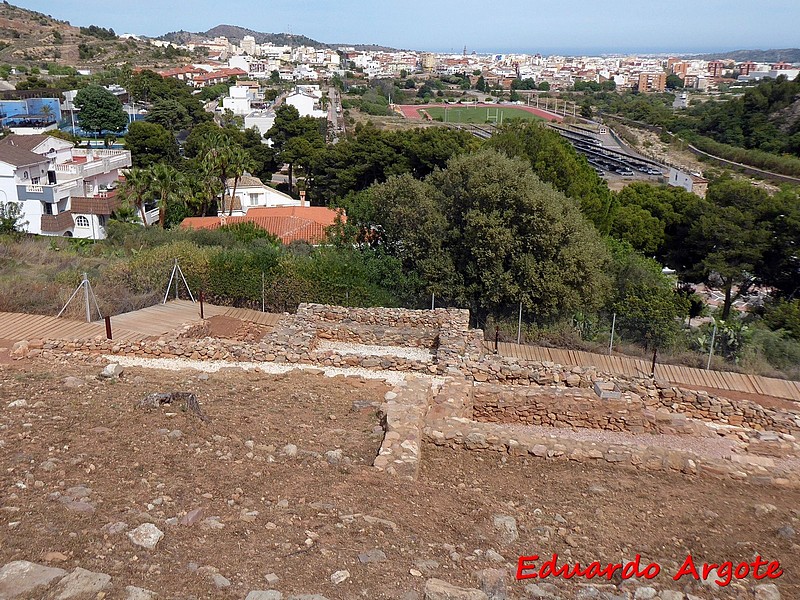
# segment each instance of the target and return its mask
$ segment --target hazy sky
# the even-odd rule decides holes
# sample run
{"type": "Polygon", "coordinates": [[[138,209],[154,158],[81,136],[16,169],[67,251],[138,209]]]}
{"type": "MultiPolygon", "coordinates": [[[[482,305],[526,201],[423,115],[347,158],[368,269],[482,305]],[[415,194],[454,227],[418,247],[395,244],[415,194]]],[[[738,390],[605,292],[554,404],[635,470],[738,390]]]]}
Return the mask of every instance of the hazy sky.
{"type": "Polygon", "coordinates": [[[95,25],[114,28],[117,33],[138,33],[154,37],[173,30],[205,31],[218,24],[238,25],[258,31],[303,34],[324,43],[371,43],[418,50],[461,51],[466,44],[468,51],[567,53],[630,52],[696,52],[723,50],[800,47],[800,2],[796,0],[665,0],[572,0],[567,2],[535,0],[478,1],[474,0],[408,0],[402,1],[360,0],[11,0],[12,4],[35,10],[78,25],[95,25]]]}

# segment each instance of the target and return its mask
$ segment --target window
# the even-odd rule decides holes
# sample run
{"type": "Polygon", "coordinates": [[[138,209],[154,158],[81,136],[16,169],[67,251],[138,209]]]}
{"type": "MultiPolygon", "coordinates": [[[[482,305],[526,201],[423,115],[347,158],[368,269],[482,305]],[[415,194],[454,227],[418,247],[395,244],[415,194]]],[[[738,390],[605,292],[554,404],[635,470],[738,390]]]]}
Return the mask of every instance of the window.
{"type": "Polygon", "coordinates": [[[74,219],[77,227],[87,228],[89,227],[89,223],[88,219],[84,216],[78,216],[74,219]]]}
{"type": "Polygon", "coordinates": [[[23,174],[23,178],[24,180],[28,180],[29,179],[29,175],[28,171],[25,171],[23,174]]]}
{"type": "Polygon", "coordinates": [[[252,206],[257,206],[258,204],[258,194],[252,193],[254,194],[249,194],[249,205],[252,206]]]}
{"type": "Polygon", "coordinates": [[[40,177],[33,177],[31,180],[31,184],[38,185],[40,182],[40,177]]]}

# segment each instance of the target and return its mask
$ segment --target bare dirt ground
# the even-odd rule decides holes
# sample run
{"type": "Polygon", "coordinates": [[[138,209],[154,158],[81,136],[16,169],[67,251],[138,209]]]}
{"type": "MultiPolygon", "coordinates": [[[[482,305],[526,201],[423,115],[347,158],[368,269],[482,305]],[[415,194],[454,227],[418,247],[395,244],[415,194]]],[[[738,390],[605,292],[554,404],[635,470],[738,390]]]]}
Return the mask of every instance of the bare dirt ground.
{"type": "MultiPolygon", "coordinates": [[[[515,569],[519,554],[558,555],[569,562],[617,562],[641,553],[643,561],[657,561],[664,571],[653,582],[657,587],[690,590],[701,598],[751,598],[752,579],[737,587],[719,588],[669,578],[689,552],[698,562],[749,561],[757,555],[780,562],[786,573],[776,581],[784,598],[800,598],[800,550],[793,529],[798,527],[800,491],[669,474],[644,474],[617,468],[425,447],[418,481],[397,480],[370,467],[382,439],[375,406],[388,388],[380,382],[295,373],[278,376],[232,369],[210,374],[128,368],[120,380],[100,380],[98,366],[25,361],[0,366],[0,564],[24,559],[69,569],[76,566],[111,574],[116,585],[136,585],[159,592],[165,598],[243,598],[250,589],[269,589],[264,576],[273,572],[280,579],[273,587],[287,593],[323,594],[327,598],[418,598],[426,577],[437,577],[458,585],[476,587],[475,571],[490,567],[515,569]],[[208,423],[175,405],[149,411],[135,406],[147,393],[174,390],[195,391],[208,423]],[[120,521],[130,529],[150,521],[166,534],[153,551],[134,546],[125,535],[102,530],[120,521]],[[504,544],[493,524],[495,514],[515,517],[519,538],[504,544]],[[63,502],[63,497],[76,485],[91,488],[82,504],[63,502]],[[199,507],[204,513],[193,525],[168,524],[199,507]],[[379,549],[387,558],[361,563],[358,555],[379,549]],[[330,574],[346,568],[352,576],[342,584],[332,584],[330,574]],[[211,577],[217,569],[232,585],[218,590],[211,577]],[[28,406],[7,407],[22,399],[28,406]]],[[[509,579],[509,598],[527,598],[525,583],[509,579]]]]}

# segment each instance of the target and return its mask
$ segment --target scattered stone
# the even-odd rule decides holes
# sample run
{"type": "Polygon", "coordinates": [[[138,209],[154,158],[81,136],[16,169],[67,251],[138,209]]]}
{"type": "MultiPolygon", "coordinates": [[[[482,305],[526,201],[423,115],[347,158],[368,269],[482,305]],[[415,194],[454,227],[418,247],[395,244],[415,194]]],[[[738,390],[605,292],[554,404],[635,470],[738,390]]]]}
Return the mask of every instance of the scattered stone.
{"type": "Polygon", "coordinates": [[[382,562],[387,559],[386,555],[382,550],[378,549],[373,549],[359,555],[358,558],[361,563],[365,564],[377,562],[382,562]]]}
{"type": "Polygon", "coordinates": [[[283,509],[288,508],[289,504],[288,500],[286,499],[280,499],[276,504],[277,507],[283,509]]]}
{"type": "Polygon", "coordinates": [[[282,600],[283,596],[281,592],[273,590],[265,591],[261,591],[256,590],[249,592],[245,599],[246,600],[282,600]]]}
{"type": "Polygon", "coordinates": [[[133,544],[149,549],[154,549],[164,534],[156,526],[151,523],[144,523],[127,534],[133,544]]]}
{"type": "Polygon", "coordinates": [[[62,383],[64,387],[69,388],[78,388],[84,386],[84,380],[75,377],[69,376],[64,379],[62,383]]]}
{"type": "Polygon", "coordinates": [[[58,568],[48,567],[25,561],[13,561],[0,568],[0,598],[7,599],[26,598],[31,597],[32,592],[45,588],[55,580],[67,576],[67,571],[58,568]]]}
{"type": "Polygon", "coordinates": [[[325,452],[325,457],[328,463],[332,465],[337,465],[343,462],[343,454],[341,449],[335,449],[337,450],[332,450],[325,452]]]}
{"type": "Polygon", "coordinates": [[[796,533],[794,529],[791,525],[786,524],[782,526],[777,530],[777,535],[782,538],[787,539],[793,539],[796,533]]]}
{"type": "Polygon", "coordinates": [[[170,431],[167,437],[171,439],[178,439],[182,437],[183,435],[182,431],[177,429],[175,430],[170,431]]]}
{"type": "Polygon", "coordinates": [[[201,528],[208,530],[217,530],[222,529],[226,526],[219,520],[220,516],[212,516],[204,519],[201,523],[201,528]]]}
{"type": "Polygon", "coordinates": [[[111,583],[111,576],[107,574],[101,573],[93,572],[77,567],[57,584],[52,594],[53,600],[63,600],[91,598],[109,587],[111,583]]]}
{"type": "Polygon", "coordinates": [[[440,565],[438,561],[430,559],[419,559],[414,562],[414,566],[425,575],[430,576],[434,574],[437,569],[439,569],[440,565]]]}
{"type": "Polygon", "coordinates": [[[279,577],[274,573],[270,573],[265,576],[265,579],[270,586],[274,586],[279,581],[279,577]]]}
{"type": "Polygon", "coordinates": [[[286,444],[280,453],[289,457],[293,457],[297,456],[298,450],[297,446],[293,444],[286,444]]]}
{"type": "Polygon", "coordinates": [[[118,378],[123,374],[124,370],[122,366],[115,363],[111,363],[106,366],[101,373],[100,376],[104,378],[110,379],[114,379],[118,378]]]}
{"type": "Polygon", "coordinates": [[[214,584],[217,589],[226,589],[231,586],[231,582],[225,577],[219,573],[214,573],[212,576],[212,580],[214,584]]]}
{"type": "Polygon", "coordinates": [[[159,597],[156,593],[149,590],[133,586],[127,586],[125,589],[126,594],[123,600],[155,600],[159,597]]]}
{"type": "Polygon", "coordinates": [[[544,582],[537,584],[530,584],[526,585],[525,590],[529,599],[533,600],[556,600],[560,598],[558,594],[558,588],[553,584],[544,582]]]}
{"type": "Polygon", "coordinates": [[[64,553],[58,552],[52,551],[54,552],[48,552],[44,555],[42,560],[49,563],[52,562],[63,562],[69,559],[64,553]]]}
{"type": "Polygon", "coordinates": [[[509,545],[518,539],[518,534],[516,521],[514,517],[503,515],[495,515],[493,518],[493,524],[494,528],[499,534],[500,540],[503,545],[509,545]]]}
{"type": "Polygon", "coordinates": [[[128,527],[127,523],[123,522],[118,522],[114,523],[105,524],[101,529],[102,532],[107,533],[111,535],[117,535],[125,532],[128,527]]]}
{"type": "Polygon", "coordinates": [[[198,522],[202,519],[204,513],[203,508],[199,507],[190,511],[185,515],[179,519],[179,524],[189,526],[193,525],[198,522]]]}
{"type": "Polygon", "coordinates": [[[757,518],[761,518],[776,511],[777,511],[777,507],[771,504],[759,504],[755,506],[755,515],[757,518]]]}
{"type": "Polygon", "coordinates": [[[486,593],[480,590],[472,588],[460,588],[440,579],[430,579],[425,582],[424,595],[425,600],[490,600],[486,593]]]}
{"type": "Polygon", "coordinates": [[[775,584],[763,584],[755,586],[755,600],[781,600],[781,595],[778,588],[775,584]]]}
{"type": "Polygon", "coordinates": [[[8,404],[8,408],[23,408],[28,407],[28,402],[24,399],[18,399],[20,400],[13,401],[8,404]]]}
{"type": "Polygon", "coordinates": [[[657,596],[657,591],[653,588],[649,586],[637,588],[634,594],[634,600],[651,600],[657,596]]]}
{"type": "Polygon", "coordinates": [[[480,589],[488,596],[489,600],[507,600],[508,596],[506,579],[507,575],[506,571],[502,569],[482,569],[476,573],[480,589]]]}
{"type": "Polygon", "coordinates": [[[505,558],[499,553],[493,549],[490,549],[485,552],[484,557],[485,555],[486,559],[492,562],[501,563],[505,562],[505,558]]]}
{"type": "Polygon", "coordinates": [[[683,600],[684,594],[680,592],[672,590],[661,590],[659,593],[661,600],[683,600]]]}
{"type": "Polygon", "coordinates": [[[350,574],[348,570],[340,570],[333,573],[330,577],[330,581],[334,584],[339,584],[345,581],[350,578],[350,574]]]}
{"type": "Polygon", "coordinates": [[[59,499],[69,511],[81,513],[93,513],[95,509],[92,504],[81,500],[77,501],[67,496],[63,496],[59,499]]]}

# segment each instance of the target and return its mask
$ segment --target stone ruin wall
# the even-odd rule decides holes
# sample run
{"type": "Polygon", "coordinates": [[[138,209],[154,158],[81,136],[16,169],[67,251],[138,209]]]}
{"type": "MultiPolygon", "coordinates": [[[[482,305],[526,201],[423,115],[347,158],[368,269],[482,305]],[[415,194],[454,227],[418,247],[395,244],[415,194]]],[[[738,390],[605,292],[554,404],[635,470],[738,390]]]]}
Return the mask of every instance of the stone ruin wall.
{"type": "MultiPolygon", "coordinates": [[[[523,399],[500,407],[486,405],[477,417],[498,422],[526,422],[551,425],[565,424],[578,427],[589,425],[636,432],[638,428],[669,427],[665,413],[722,424],[787,433],[800,431],[800,417],[787,411],[770,410],[747,400],[731,400],[701,391],[690,390],[652,380],[602,373],[592,367],[566,367],[549,362],[527,361],[497,355],[484,350],[482,330],[469,330],[469,311],[456,309],[414,310],[388,308],[351,308],[301,303],[296,314],[285,314],[270,333],[257,343],[240,342],[198,337],[209,331],[207,322],[189,324],[170,338],[132,342],[118,342],[106,340],[42,340],[28,342],[16,355],[51,357],[64,354],[91,355],[105,354],[151,358],[180,358],[242,362],[300,363],[326,367],[357,367],[448,376],[456,373],[478,382],[517,389],[521,397],[536,395],[538,390],[561,390],[547,393],[581,402],[593,396],[588,392],[598,380],[610,384],[628,399],[640,399],[642,416],[604,416],[587,411],[553,418],[545,403],[526,407],[523,399]],[[363,356],[316,350],[321,339],[369,344],[431,348],[432,354],[430,362],[391,356],[363,356]]],[[[682,430],[680,419],[673,419],[673,429],[682,430]]],[[[573,404],[562,407],[572,410],[573,404]]]]}
{"type": "Polygon", "coordinates": [[[786,474],[773,468],[773,459],[784,455],[776,445],[751,443],[746,456],[733,456],[726,460],[707,460],[688,452],[641,446],[624,446],[512,433],[505,423],[529,423],[560,427],[590,428],[635,432],[697,433],[696,420],[784,433],[800,431],[800,415],[764,408],[753,402],[731,400],[650,380],[601,373],[596,368],[566,367],[548,362],[526,361],[500,356],[485,350],[482,331],[468,329],[468,311],[448,309],[417,311],[398,309],[360,309],[302,304],[295,315],[285,314],[261,342],[238,342],[208,338],[192,339],[208,333],[207,323],[191,323],[171,337],[137,342],[37,340],[17,348],[14,355],[55,359],[90,359],[102,354],[158,358],[179,358],[241,362],[269,362],[403,371],[412,376],[388,395],[382,410],[386,435],[374,467],[384,471],[414,478],[419,466],[421,441],[476,451],[495,451],[547,459],[613,463],[646,470],[667,470],[714,475],[787,485],[786,474]],[[318,349],[319,340],[431,349],[431,362],[388,356],[359,356],[318,349]],[[619,391],[620,399],[598,398],[592,389],[598,382],[619,391]],[[413,377],[414,373],[444,377],[442,390],[431,390],[428,382],[413,377]]]}

